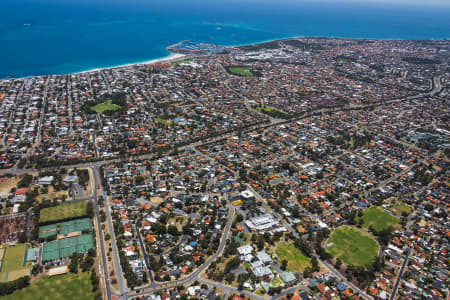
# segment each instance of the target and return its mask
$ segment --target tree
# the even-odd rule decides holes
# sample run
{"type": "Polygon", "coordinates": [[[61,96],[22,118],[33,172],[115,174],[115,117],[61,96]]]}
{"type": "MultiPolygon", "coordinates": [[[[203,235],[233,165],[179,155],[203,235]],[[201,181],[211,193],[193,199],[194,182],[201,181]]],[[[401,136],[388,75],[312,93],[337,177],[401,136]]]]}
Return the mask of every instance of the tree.
{"type": "Polygon", "coordinates": [[[33,180],[33,176],[29,174],[27,174],[22,177],[22,178],[18,183],[18,188],[26,187],[30,186],[33,180]]]}
{"type": "Polygon", "coordinates": [[[282,260],[281,268],[282,270],[286,270],[287,266],[288,263],[286,259],[282,260]]]}
{"type": "Polygon", "coordinates": [[[233,222],[233,226],[234,226],[238,223],[243,221],[244,218],[243,217],[241,214],[237,214],[235,217],[235,218],[233,222]]]}
{"type": "Polygon", "coordinates": [[[257,241],[257,246],[258,250],[261,250],[259,251],[263,250],[264,246],[264,237],[261,235],[259,235],[257,241]]]}
{"type": "Polygon", "coordinates": [[[88,201],[87,204],[86,208],[87,214],[91,219],[94,215],[94,207],[92,202],[90,201],[88,201]]]}
{"type": "Polygon", "coordinates": [[[92,257],[90,256],[86,256],[82,264],[81,263],[81,268],[83,272],[85,272],[89,270],[92,266],[94,263],[94,261],[92,257]]]}
{"type": "Polygon", "coordinates": [[[312,277],[313,272],[311,268],[312,267],[309,267],[305,268],[305,269],[303,273],[303,277],[305,278],[309,278],[312,277]]]}
{"type": "Polygon", "coordinates": [[[21,232],[18,236],[18,239],[19,243],[26,243],[27,241],[27,235],[24,231],[22,234],[21,232]]]}
{"type": "Polygon", "coordinates": [[[236,256],[229,260],[225,266],[224,271],[227,275],[228,272],[229,274],[231,270],[239,266],[240,264],[240,257],[238,256],[236,256]]]}
{"type": "Polygon", "coordinates": [[[176,226],[174,225],[169,225],[168,228],[167,232],[172,235],[177,236],[179,235],[179,232],[176,226]]]}
{"type": "Polygon", "coordinates": [[[102,223],[105,222],[107,217],[106,216],[105,212],[103,210],[100,215],[100,220],[102,223]]]}
{"type": "Polygon", "coordinates": [[[235,276],[234,273],[230,272],[225,275],[225,280],[229,283],[233,282],[235,280],[235,276]]]}
{"type": "Polygon", "coordinates": [[[303,240],[304,239],[298,238],[294,240],[294,246],[303,252],[306,256],[311,257],[312,253],[312,249],[311,248],[308,244],[308,243],[303,240]]]}
{"type": "Polygon", "coordinates": [[[90,248],[92,249],[89,249],[88,254],[90,257],[95,257],[96,255],[94,248],[90,248]]]}
{"type": "Polygon", "coordinates": [[[319,267],[317,258],[313,256],[311,259],[312,271],[313,272],[318,272],[320,268],[319,267]]]}
{"type": "Polygon", "coordinates": [[[71,256],[71,260],[69,266],[69,271],[72,273],[76,273],[78,272],[78,268],[79,254],[75,253],[71,256]]]}

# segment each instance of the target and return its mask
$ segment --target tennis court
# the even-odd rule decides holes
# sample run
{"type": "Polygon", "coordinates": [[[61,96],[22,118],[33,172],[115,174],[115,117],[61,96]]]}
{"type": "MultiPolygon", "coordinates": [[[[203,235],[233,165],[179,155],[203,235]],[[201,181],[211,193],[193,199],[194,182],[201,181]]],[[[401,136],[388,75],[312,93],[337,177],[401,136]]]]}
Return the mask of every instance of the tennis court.
{"type": "Polygon", "coordinates": [[[79,219],[61,223],[59,225],[59,234],[66,234],[74,232],[81,232],[84,230],[89,230],[91,229],[91,225],[90,218],[82,218],[84,219],[79,219]]]}
{"type": "Polygon", "coordinates": [[[40,225],[39,232],[39,238],[46,238],[50,236],[57,235],[57,224],[51,224],[53,225],[41,226],[40,225]]]}
{"type": "Polygon", "coordinates": [[[87,235],[83,235],[70,238],[61,239],[56,241],[49,242],[44,244],[43,251],[43,261],[49,261],[71,256],[74,253],[86,254],[93,246],[93,238],[91,234],[87,235]]]}
{"type": "Polygon", "coordinates": [[[45,226],[41,226],[39,232],[39,238],[44,239],[48,237],[53,236],[60,234],[65,235],[74,232],[78,232],[82,233],[85,229],[91,231],[91,222],[90,218],[81,218],[83,219],[78,219],[45,226]]]}

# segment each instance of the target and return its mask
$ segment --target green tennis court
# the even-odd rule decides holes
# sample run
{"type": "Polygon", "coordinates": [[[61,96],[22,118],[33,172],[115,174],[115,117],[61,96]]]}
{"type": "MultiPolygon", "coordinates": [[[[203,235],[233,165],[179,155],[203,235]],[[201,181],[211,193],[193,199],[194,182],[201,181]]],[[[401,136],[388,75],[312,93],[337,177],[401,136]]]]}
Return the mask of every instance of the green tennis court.
{"type": "Polygon", "coordinates": [[[50,242],[44,244],[43,250],[43,254],[42,261],[49,261],[71,256],[74,253],[86,254],[93,246],[93,238],[91,234],[88,234],[59,240],[50,242]]]}

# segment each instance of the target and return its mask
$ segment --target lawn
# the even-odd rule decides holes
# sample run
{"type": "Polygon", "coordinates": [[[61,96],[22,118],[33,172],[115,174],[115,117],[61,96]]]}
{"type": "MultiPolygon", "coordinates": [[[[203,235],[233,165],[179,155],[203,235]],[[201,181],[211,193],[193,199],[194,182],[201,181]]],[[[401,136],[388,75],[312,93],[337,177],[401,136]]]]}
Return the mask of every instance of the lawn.
{"type": "Polygon", "coordinates": [[[184,59],[182,60],[171,62],[172,65],[186,64],[191,62],[193,60],[189,59],[184,59]]]}
{"type": "Polygon", "coordinates": [[[173,121],[169,119],[170,120],[160,119],[162,118],[157,118],[153,121],[155,121],[155,123],[159,123],[164,125],[169,126],[173,125],[173,121]]]}
{"type": "Polygon", "coordinates": [[[96,292],[92,292],[92,286],[89,272],[82,272],[84,273],[62,275],[58,276],[44,278],[24,289],[16,291],[13,294],[2,297],[0,299],[17,300],[33,300],[37,299],[42,300],[42,299],[55,300],[62,299],[60,300],[71,299],[94,299],[96,292]]]}
{"type": "Polygon", "coordinates": [[[257,111],[265,113],[269,113],[275,110],[275,109],[269,106],[264,106],[266,107],[260,107],[256,108],[257,111]]]}
{"type": "Polygon", "coordinates": [[[45,199],[50,200],[57,199],[61,199],[65,195],[67,200],[69,198],[69,194],[68,191],[59,191],[55,192],[52,186],[49,186],[48,189],[48,193],[44,194],[41,194],[36,197],[37,202],[41,202],[45,199]]]}
{"type": "Polygon", "coordinates": [[[383,209],[375,206],[364,210],[363,217],[363,226],[367,228],[371,227],[377,232],[379,232],[387,229],[394,225],[399,224],[399,218],[393,216],[383,211],[383,209]]]}
{"type": "Polygon", "coordinates": [[[394,213],[398,215],[402,215],[404,213],[408,215],[410,215],[413,211],[411,207],[405,204],[397,204],[399,205],[395,205],[390,208],[394,213]]]}
{"type": "Polygon", "coordinates": [[[3,194],[9,194],[11,188],[17,187],[18,182],[21,180],[21,177],[12,177],[10,178],[4,178],[0,184],[0,193],[3,194]]]}
{"type": "Polygon", "coordinates": [[[291,116],[281,111],[269,106],[265,106],[263,107],[259,107],[255,108],[255,110],[261,113],[263,113],[275,118],[283,119],[287,119],[291,116]]]}
{"type": "Polygon", "coordinates": [[[16,244],[18,245],[6,248],[6,253],[2,264],[1,271],[3,272],[7,272],[13,270],[18,269],[23,267],[26,244],[16,244]]]}
{"type": "Polygon", "coordinates": [[[229,72],[233,73],[232,74],[246,77],[250,77],[254,76],[253,72],[251,67],[229,67],[229,72]]]}
{"type": "Polygon", "coordinates": [[[6,278],[6,281],[11,281],[23,276],[29,275],[29,267],[24,266],[24,260],[26,245],[24,244],[16,244],[18,245],[6,248],[6,253],[4,254],[4,258],[2,263],[0,277],[0,281],[4,282],[6,278]]]}
{"type": "Polygon", "coordinates": [[[113,111],[121,109],[121,106],[116,104],[113,104],[110,99],[109,101],[100,104],[94,105],[96,106],[91,107],[91,109],[99,114],[101,114],[105,111],[113,111]]]}
{"type": "Polygon", "coordinates": [[[342,226],[333,231],[327,243],[327,251],[337,258],[341,259],[344,264],[349,265],[360,266],[367,265],[373,262],[377,255],[379,246],[374,239],[367,234],[352,226],[342,226]]]}
{"type": "Polygon", "coordinates": [[[74,202],[64,203],[53,207],[45,208],[40,210],[40,216],[39,223],[46,223],[60,221],[67,219],[73,218],[82,217],[87,215],[86,204],[85,200],[80,202],[74,202]]]}
{"type": "Polygon", "coordinates": [[[287,260],[288,264],[287,267],[287,271],[298,272],[303,272],[306,267],[310,266],[310,258],[307,257],[298,249],[291,243],[285,242],[279,242],[276,247],[275,252],[278,257],[278,261],[281,265],[282,260],[287,260]]]}

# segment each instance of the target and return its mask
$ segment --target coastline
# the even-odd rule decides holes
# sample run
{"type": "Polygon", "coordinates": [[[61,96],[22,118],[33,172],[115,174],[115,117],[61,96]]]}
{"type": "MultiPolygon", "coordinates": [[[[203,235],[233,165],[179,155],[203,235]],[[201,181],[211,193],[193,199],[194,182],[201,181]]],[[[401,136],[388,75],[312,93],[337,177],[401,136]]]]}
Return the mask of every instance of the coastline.
{"type": "MultiPolygon", "coordinates": [[[[50,74],[34,75],[19,77],[4,78],[0,78],[0,81],[7,80],[12,80],[28,78],[58,75],[63,75],[82,74],[86,73],[99,71],[103,70],[119,68],[132,66],[139,65],[153,64],[163,62],[168,62],[179,59],[184,58],[190,55],[184,54],[175,53],[168,51],[169,54],[166,56],[145,61],[128,63],[101,67],[95,67],[90,69],[79,71],[59,74],[59,73],[50,74]]],[[[315,37],[301,36],[289,36],[285,37],[282,37],[258,41],[236,45],[221,45],[227,47],[238,47],[255,45],[275,41],[279,41],[287,39],[300,38],[313,38],[315,37]]],[[[330,38],[338,38],[336,37],[327,37],[330,38]]],[[[323,38],[328,38],[324,36],[323,38]]]]}
{"type": "MultiPolygon", "coordinates": [[[[151,59],[146,61],[129,63],[122,64],[102,67],[98,67],[81,71],[71,72],[72,73],[51,74],[33,75],[21,77],[4,78],[0,78],[0,81],[5,80],[11,80],[27,78],[36,77],[59,75],[80,74],[94,72],[104,70],[120,68],[128,67],[132,66],[141,65],[154,64],[164,62],[170,62],[175,60],[179,60],[190,56],[186,54],[175,53],[168,51],[168,55],[163,57],[151,59]]],[[[303,38],[311,38],[334,39],[364,40],[398,40],[403,41],[409,40],[413,41],[428,40],[449,40],[450,38],[440,38],[418,39],[389,38],[369,38],[359,37],[353,38],[333,36],[322,36],[289,36],[270,39],[236,45],[220,45],[226,47],[237,47],[250,46],[276,41],[280,41],[288,39],[303,38]]]]}
{"type": "Polygon", "coordinates": [[[80,74],[99,71],[107,69],[111,69],[127,67],[132,66],[141,65],[154,64],[164,62],[168,62],[184,58],[188,56],[188,55],[176,53],[172,53],[170,52],[171,53],[167,56],[150,60],[141,62],[130,63],[114,66],[100,67],[78,72],[70,73],[68,74],[80,74]]]}
{"type": "MultiPolygon", "coordinates": [[[[82,71],[75,72],[66,74],[79,74],[98,71],[108,69],[112,69],[131,66],[140,65],[152,64],[164,62],[168,62],[188,57],[190,55],[184,54],[175,53],[168,51],[170,53],[167,56],[149,60],[148,61],[129,63],[118,65],[94,68],[82,71]]],[[[290,36],[288,37],[283,37],[259,41],[248,43],[237,45],[220,45],[226,47],[238,47],[255,45],[275,41],[279,41],[287,39],[300,38],[309,38],[305,36],[290,36]]],[[[45,76],[44,74],[39,76],[45,76]]],[[[334,37],[328,37],[331,38],[336,38],[334,37]]],[[[34,77],[33,75],[29,77],[34,77]]],[[[322,37],[325,38],[327,37],[322,37]]]]}
{"type": "Polygon", "coordinates": [[[20,77],[0,78],[0,81],[7,80],[15,80],[36,77],[53,76],[70,75],[81,74],[111,69],[121,68],[139,65],[143,65],[154,64],[164,62],[169,62],[182,59],[189,56],[185,54],[182,54],[169,52],[169,55],[162,57],[140,62],[129,63],[111,66],[99,67],[81,71],[71,72],[72,73],[51,74],[33,75],[20,77]]]}

